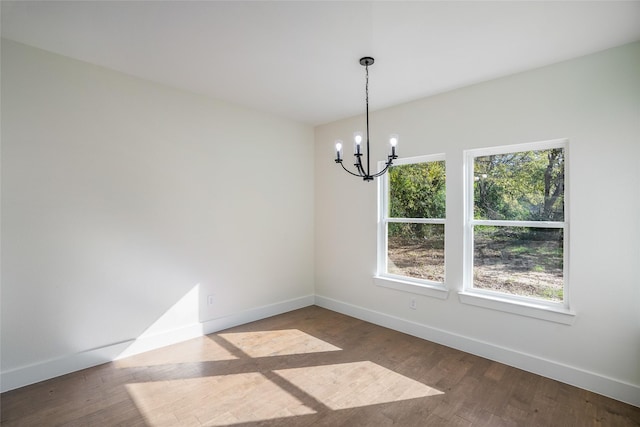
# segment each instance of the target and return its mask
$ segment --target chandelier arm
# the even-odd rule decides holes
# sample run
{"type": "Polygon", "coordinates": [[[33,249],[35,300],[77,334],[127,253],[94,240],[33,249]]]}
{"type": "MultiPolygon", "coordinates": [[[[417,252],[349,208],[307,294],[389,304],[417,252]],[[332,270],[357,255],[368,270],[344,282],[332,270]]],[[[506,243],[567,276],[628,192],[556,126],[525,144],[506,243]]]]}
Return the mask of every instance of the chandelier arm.
{"type": "Polygon", "coordinates": [[[358,173],[358,174],[355,173],[346,168],[342,162],[340,162],[341,165],[344,170],[350,174],[357,177],[363,177],[363,175],[358,173]]]}
{"type": "Polygon", "coordinates": [[[367,175],[367,174],[364,169],[362,163],[362,155],[360,154],[358,155],[356,155],[356,163],[354,163],[358,172],[360,175],[358,176],[363,176],[367,175]]]}
{"type": "Polygon", "coordinates": [[[390,158],[386,163],[384,168],[381,171],[371,176],[375,178],[383,175],[389,168],[392,164],[393,159],[390,158]]]}

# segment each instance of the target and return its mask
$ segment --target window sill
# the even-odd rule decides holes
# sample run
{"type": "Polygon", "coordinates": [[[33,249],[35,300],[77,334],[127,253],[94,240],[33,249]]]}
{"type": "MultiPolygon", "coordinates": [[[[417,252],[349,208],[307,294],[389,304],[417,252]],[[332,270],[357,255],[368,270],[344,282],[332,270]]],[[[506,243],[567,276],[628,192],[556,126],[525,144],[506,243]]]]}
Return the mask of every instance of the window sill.
{"type": "Polygon", "coordinates": [[[374,276],[373,279],[375,284],[378,286],[394,289],[411,293],[423,295],[444,300],[448,298],[449,290],[443,285],[433,284],[433,285],[420,282],[397,278],[393,278],[384,276],[374,276]]]}
{"type": "Polygon", "coordinates": [[[463,291],[458,293],[459,298],[462,303],[490,309],[506,312],[523,316],[535,318],[547,321],[569,325],[573,324],[576,313],[562,307],[553,307],[542,304],[518,301],[491,295],[487,295],[473,292],[463,291]]]}

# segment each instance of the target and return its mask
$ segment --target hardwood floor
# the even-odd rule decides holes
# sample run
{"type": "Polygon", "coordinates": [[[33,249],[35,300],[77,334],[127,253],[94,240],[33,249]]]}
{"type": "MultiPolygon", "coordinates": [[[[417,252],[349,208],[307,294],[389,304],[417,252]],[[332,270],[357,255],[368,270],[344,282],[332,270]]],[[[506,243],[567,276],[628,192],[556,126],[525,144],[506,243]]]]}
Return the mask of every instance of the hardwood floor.
{"type": "Polygon", "coordinates": [[[262,426],[466,426],[640,426],[640,409],[599,395],[459,351],[374,325],[314,306],[295,311],[4,393],[0,397],[2,426],[220,426],[225,425],[262,426]]]}

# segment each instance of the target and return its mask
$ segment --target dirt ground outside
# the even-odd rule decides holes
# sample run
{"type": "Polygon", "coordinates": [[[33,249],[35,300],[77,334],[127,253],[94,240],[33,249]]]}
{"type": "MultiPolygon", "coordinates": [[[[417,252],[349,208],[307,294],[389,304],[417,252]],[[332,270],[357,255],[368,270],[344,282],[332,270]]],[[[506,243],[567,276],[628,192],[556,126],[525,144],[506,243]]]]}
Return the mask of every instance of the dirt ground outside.
{"type": "MultiPolygon", "coordinates": [[[[562,253],[554,242],[544,241],[527,241],[525,246],[522,242],[505,241],[483,238],[477,235],[475,239],[474,268],[474,287],[482,289],[558,302],[563,301],[563,282],[562,253]]],[[[396,237],[390,237],[388,245],[388,273],[440,282],[444,282],[444,242],[424,239],[396,237]]]]}

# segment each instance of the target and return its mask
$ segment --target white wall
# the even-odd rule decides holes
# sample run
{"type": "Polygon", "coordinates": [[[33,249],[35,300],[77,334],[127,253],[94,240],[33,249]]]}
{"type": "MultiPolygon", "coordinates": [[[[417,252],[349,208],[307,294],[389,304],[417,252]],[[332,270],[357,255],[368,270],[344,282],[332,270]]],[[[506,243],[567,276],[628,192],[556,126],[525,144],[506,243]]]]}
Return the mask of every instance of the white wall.
{"type": "Polygon", "coordinates": [[[11,42],[2,40],[2,258],[1,329],[3,390],[110,359],[130,347],[145,331],[154,335],[154,346],[198,334],[198,325],[231,316],[240,321],[250,319],[252,311],[263,315],[313,302],[313,171],[308,162],[313,155],[313,131],[311,127],[202,97],[11,42]],[[207,306],[206,297],[213,294],[215,304],[207,306]]]}
{"type": "Polygon", "coordinates": [[[316,128],[316,301],[322,305],[565,381],[640,405],[640,190],[640,42],[578,59],[476,85],[380,111],[371,115],[372,139],[377,150],[374,157],[380,161],[386,154],[385,136],[395,131],[400,134],[399,154],[406,157],[445,152],[447,160],[447,189],[446,268],[447,284],[452,291],[445,301],[415,294],[418,310],[409,310],[409,293],[375,286],[371,280],[376,268],[376,185],[348,176],[333,161],[333,142],[336,138],[349,139],[352,131],[363,128],[362,116],[329,124],[316,128]],[[569,160],[570,198],[570,261],[569,268],[571,307],[577,314],[573,326],[462,304],[455,292],[462,289],[463,196],[462,191],[463,150],[561,138],[570,138],[569,160]]]}

